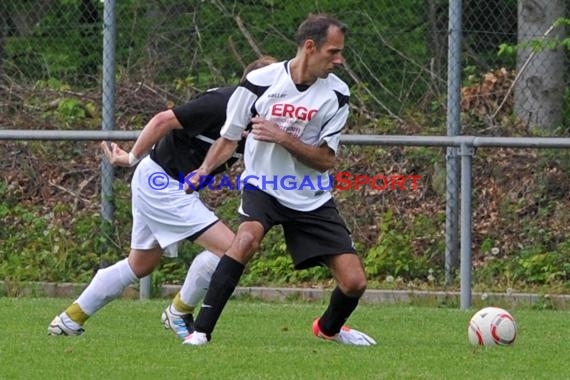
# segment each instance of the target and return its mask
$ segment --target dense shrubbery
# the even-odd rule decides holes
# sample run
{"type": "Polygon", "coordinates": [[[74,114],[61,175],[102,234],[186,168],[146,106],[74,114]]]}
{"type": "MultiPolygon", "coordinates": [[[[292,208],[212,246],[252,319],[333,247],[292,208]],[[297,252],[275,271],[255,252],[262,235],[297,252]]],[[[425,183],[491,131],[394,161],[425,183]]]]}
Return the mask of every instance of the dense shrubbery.
{"type": "MultiPolygon", "coordinates": [[[[257,56],[256,49],[283,59],[294,53],[293,29],[314,4],[310,2],[240,2],[239,11],[227,2],[147,1],[126,0],[118,2],[119,37],[118,48],[117,129],[138,129],[156,112],[181,101],[200,89],[226,82],[237,82],[244,63],[257,56]]],[[[99,149],[96,143],[64,142],[3,142],[0,146],[2,176],[0,182],[0,278],[14,282],[33,280],[87,282],[94,271],[127,255],[130,242],[130,170],[118,169],[115,191],[116,222],[111,231],[102,230],[99,212],[99,149]]],[[[570,163],[568,152],[501,149],[479,150],[474,158],[474,280],[476,289],[517,290],[540,287],[564,293],[570,274],[567,203],[570,163]]],[[[442,62],[446,53],[437,43],[446,42],[444,5],[427,16],[421,0],[407,1],[318,1],[320,9],[339,14],[352,27],[346,54],[349,67],[339,73],[350,83],[353,95],[353,112],[348,133],[393,134],[445,134],[445,116],[442,62]]],[[[445,150],[440,148],[397,147],[387,148],[344,146],[337,170],[363,174],[422,174],[418,191],[376,191],[370,188],[336,192],[336,198],[368,271],[371,287],[402,288],[444,288],[443,266],[445,243],[445,150]]],[[[76,7],[89,1],[66,0],[58,13],[47,15],[30,36],[5,35],[5,69],[7,84],[0,87],[3,101],[0,123],[14,129],[96,129],[101,125],[99,82],[100,35],[90,38],[91,28],[58,28],[67,20],[79,20],[88,25],[101,22],[102,5],[97,2],[89,19],[76,7]],[[57,40],[49,35],[58,30],[57,40]]],[[[483,94],[477,69],[467,65],[464,92],[478,102],[467,105],[462,118],[464,133],[483,135],[529,135],[510,117],[511,102],[490,126],[487,112],[501,100],[512,81],[508,70],[489,73],[495,88],[483,94]]],[[[270,232],[242,280],[242,285],[328,285],[331,277],[321,268],[293,273],[279,228],[270,232]]],[[[164,260],[154,277],[154,283],[180,283],[198,247],[184,243],[178,259],[164,260]]],[[[235,227],[237,195],[223,192],[206,192],[202,195],[222,219],[235,227]]],[[[11,6],[33,4],[32,0],[11,3],[11,6]]],[[[479,57],[493,56],[492,47],[479,57]]]]}
{"type": "MultiPolygon", "coordinates": [[[[104,235],[99,214],[98,144],[82,142],[14,142],[2,145],[4,175],[0,187],[0,216],[4,224],[0,234],[0,278],[13,282],[37,280],[64,282],[87,282],[95,270],[126,256],[130,242],[130,190],[128,186],[131,169],[118,169],[115,191],[116,222],[109,236],[104,235]]],[[[569,220],[567,213],[570,154],[564,151],[536,150],[489,149],[478,151],[474,158],[474,190],[473,275],[475,288],[479,290],[524,290],[548,287],[549,291],[566,292],[570,267],[567,250],[570,243],[566,233],[569,220]]],[[[421,174],[418,191],[376,191],[370,188],[336,192],[337,203],[354,235],[354,239],[370,276],[371,287],[438,289],[444,287],[443,263],[444,255],[444,152],[441,148],[384,148],[345,146],[337,169],[354,173],[421,174]]],[[[267,285],[310,286],[330,284],[330,277],[324,269],[295,272],[291,270],[291,262],[286,252],[280,230],[276,228],[266,238],[260,251],[248,267],[242,285],[267,285]]],[[[182,282],[188,263],[200,248],[183,243],[179,259],[165,259],[154,277],[154,284],[182,282]]],[[[235,227],[238,194],[221,191],[206,191],[201,196],[216,209],[219,216],[235,227]]],[[[93,121],[89,113],[60,111],[59,106],[52,112],[42,114],[46,121],[62,118],[88,127],[93,121]]],[[[403,126],[388,120],[379,120],[371,132],[401,134],[403,126]]]]}
{"type": "MultiPolygon", "coordinates": [[[[446,27],[447,5],[434,3],[432,13],[426,14],[423,0],[413,0],[406,2],[350,0],[283,2],[268,1],[256,2],[158,0],[145,2],[126,0],[116,4],[117,34],[116,62],[120,76],[147,83],[159,83],[174,94],[187,95],[185,91],[217,85],[240,77],[243,67],[260,54],[269,54],[283,60],[295,53],[294,33],[297,25],[309,12],[324,11],[338,15],[350,28],[346,49],[347,61],[351,63],[347,70],[339,73],[347,81],[355,83],[354,94],[367,113],[388,112],[395,116],[401,110],[421,101],[429,101],[445,93],[446,27]]],[[[9,76],[21,81],[58,79],[77,88],[98,86],[100,76],[102,40],[99,28],[103,21],[103,3],[92,0],[53,0],[32,12],[38,0],[28,0],[0,6],[0,13],[6,20],[5,39],[0,38],[0,44],[4,44],[1,68],[9,76]]]]}

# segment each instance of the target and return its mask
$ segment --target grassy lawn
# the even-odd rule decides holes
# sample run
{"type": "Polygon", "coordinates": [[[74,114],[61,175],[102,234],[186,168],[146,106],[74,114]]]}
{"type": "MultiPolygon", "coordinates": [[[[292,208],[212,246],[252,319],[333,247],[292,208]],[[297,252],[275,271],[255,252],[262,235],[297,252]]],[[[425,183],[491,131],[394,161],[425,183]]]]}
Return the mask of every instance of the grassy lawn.
{"type": "Polygon", "coordinates": [[[211,343],[202,347],[183,346],[175,336],[160,325],[160,314],[168,301],[115,300],[87,322],[85,335],[80,337],[48,337],[45,329],[53,317],[72,300],[68,299],[27,298],[0,298],[0,379],[224,379],[482,379],[542,379],[567,378],[570,373],[567,345],[570,337],[569,313],[565,311],[510,310],[518,323],[519,329],[516,343],[509,347],[475,348],[469,345],[467,338],[467,323],[475,310],[463,311],[456,309],[398,305],[382,306],[360,305],[348,324],[369,334],[378,341],[378,345],[370,348],[344,346],[316,339],[311,334],[311,322],[324,310],[325,304],[301,302],[272,303],[238,300],[230,300],[219,322],[211,343]]]}

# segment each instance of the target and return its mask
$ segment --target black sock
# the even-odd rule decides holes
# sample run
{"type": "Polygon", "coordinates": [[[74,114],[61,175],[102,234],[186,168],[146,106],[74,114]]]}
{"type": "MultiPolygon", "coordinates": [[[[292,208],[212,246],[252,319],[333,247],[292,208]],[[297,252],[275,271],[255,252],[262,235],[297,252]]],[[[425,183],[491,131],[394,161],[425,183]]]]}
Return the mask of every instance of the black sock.
{"type": "Polygon", "coordinates": [[[337,286],[332,293],[329,305],[319,321],[319,325],[321,332],[328,336],[332,336],[340,332],[341,328],[354,310],[357,307],[360,297],[349,297],[342,292],[338,286],[337,286]]]}
{"type": "Polygon", "coordinates": [[[224,255],[221,259],[212,276],[211,281],[198,315],[194,323],[194,327],[196,331],[206,333],[209,337],[212,332],[223,309],[238,283],[244,269],[244,265],[228,256],[224,255]]]}

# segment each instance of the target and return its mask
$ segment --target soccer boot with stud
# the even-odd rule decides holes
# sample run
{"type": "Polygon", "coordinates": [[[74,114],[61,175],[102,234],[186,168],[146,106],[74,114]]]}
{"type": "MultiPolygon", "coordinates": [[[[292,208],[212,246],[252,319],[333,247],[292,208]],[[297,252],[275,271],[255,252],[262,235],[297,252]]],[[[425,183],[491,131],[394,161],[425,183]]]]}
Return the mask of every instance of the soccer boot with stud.
{"type": "Polygon", "coordinates": [[[316,319],[313,323],[312,329],[315,336],[323,339],[336,342],[342,344],[348,345],[365,346],[369,346],[376,345],[376,341],[372,338],[366,334],[357,330],[344,326],[341,328],[340,332],[332,336],[328,336],[323,333],[320,329],[319,324],[319,319],[316,319]]]}
{"type": "Polygon", "coordinates": [[[51,322],[48,327],[48,335],[57,336],[78,336],[84,333],[84,328],[74,329],[66,325],[60,315],[57,315],[51,322]]]}
{"type": "Polygon", "coordinates": [[[187,314],[181,315],[171,312],[171,306],[169,305],[163,312],[161,317],[161,321],[165,329],[170,329],[179,339],[184,339],[193,332],[193,318],[192,314],[187,314]]]}

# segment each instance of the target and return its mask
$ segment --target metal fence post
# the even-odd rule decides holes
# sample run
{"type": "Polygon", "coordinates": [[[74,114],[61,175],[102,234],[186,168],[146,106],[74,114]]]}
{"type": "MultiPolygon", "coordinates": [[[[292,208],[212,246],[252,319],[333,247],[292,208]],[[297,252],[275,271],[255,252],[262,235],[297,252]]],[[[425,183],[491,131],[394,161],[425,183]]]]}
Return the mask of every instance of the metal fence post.
{"type": "MultiPolygon", "coordinates": [[[[449,5],[448,66],[447,107],[447,136],[457,136],[460,132],[460,103],[461,69],[461,0],[452,0],[449,5]]],[[[453,270],[457,268],[459,252],[458,253],[459,241],[458,237],[459,179],[457,148],[448,146],[446,158],[446,170],[447,174],[446,183],[446,223],[445,279],[446,284],[451,284],[453,277],[453,270]]]]}
{"type": "Polygon", "coordinates": [[[472,254],[471,250],[472,238],[472,211],[471,207],[472,183],[472,158],[474,150],[473,146],[463,143],[460,148],[461,162],[461,250],[460,279],[460,310],[468,309],[471,305],[471,296],[472,292],[471,285],[471,280],[472,254]]]}
{"type": "MultiPolygon", "coordinates": [[[[102,130],[113,130],[115,122],[114,116],[115,100],[115,63],[116,41],[116,0],[105,0],[104,9],[103,59],[102,121],[102,130]]],[[[113,187],[114,170],[112,165],[104,158],[101,165],[102,197],[101,215],[102,217],[102,230],[105,235],[106,240],[109,240],[113,229],[114,210],[113,193],[113,187]]],[[[149,299],[151,291],[151,275],[141,278],[139,285],[139,299],[149,299]]]]}
{"type": "MultiPolygon", "coordinates": [[[[115,83],[115,58],[116,36],[115,7],[115,0],[105,0],[104,7],[103,34],[103,55],[102,92],[102,130],[107,131],[114,130],[115,83]]],[[[105,240],[103,249],[107,249],[113,228],[114,211],[113,198],[113,183],[114,171],[113,167],[107,159],[103,158],[101,164],[101,205],[102,231],[105,240]]]]}
{"type": "Polygon", "coordinates": [[[140,279],[139,286],[139,299],[141,300],[145,300],[150,299],[151,295],[152,275],[148,275],[140,279]]]}

